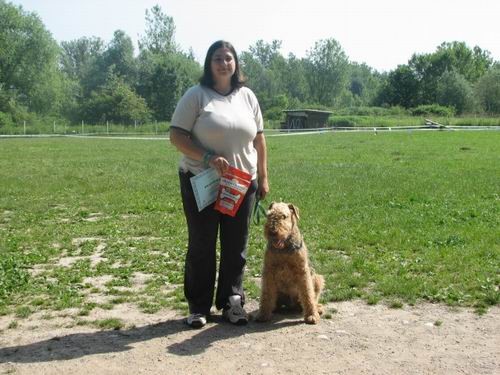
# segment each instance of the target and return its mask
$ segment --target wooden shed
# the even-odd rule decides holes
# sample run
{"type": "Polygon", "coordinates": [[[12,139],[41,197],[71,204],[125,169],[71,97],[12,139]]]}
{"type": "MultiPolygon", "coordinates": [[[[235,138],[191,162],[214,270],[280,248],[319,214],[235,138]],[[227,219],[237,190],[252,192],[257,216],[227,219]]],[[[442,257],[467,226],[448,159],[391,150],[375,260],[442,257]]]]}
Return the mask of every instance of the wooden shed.
{"type": "Polygon", "coordinates": [[[333,112],[308,109],[299,109],[295,110],[285,110],[286,116],[285,122],[282,125],[282,129],[301,129],[322,128],[328,126],[328,118],[333,112]]]}

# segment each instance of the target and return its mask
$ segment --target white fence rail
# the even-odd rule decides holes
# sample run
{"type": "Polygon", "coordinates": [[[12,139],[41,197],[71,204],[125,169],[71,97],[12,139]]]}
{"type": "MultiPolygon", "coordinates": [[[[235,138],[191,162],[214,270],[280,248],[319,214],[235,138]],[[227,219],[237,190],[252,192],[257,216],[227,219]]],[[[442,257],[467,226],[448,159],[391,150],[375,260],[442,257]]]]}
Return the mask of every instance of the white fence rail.
{"type": "MultiPolygon", "coordinates": [[[[397,132],[430,131],[500,131],[500,126],[446,126],[425,125],[421,126],[407,126],[385,127],[335,127],[302,129],[267,129],[263,132],[269,137],[328,133],[337,132],[341,133],[354,132],[371,132],[376,134],[381,133],[397,132]]],[[[100,133],[58,134],[27,134],[5,135],[0,135],[0,138],[21,138],[70,137],[104,139],[125,139],[148,140],[162,140],[168,138],[167,134],[149,133],[100,133]]]]}

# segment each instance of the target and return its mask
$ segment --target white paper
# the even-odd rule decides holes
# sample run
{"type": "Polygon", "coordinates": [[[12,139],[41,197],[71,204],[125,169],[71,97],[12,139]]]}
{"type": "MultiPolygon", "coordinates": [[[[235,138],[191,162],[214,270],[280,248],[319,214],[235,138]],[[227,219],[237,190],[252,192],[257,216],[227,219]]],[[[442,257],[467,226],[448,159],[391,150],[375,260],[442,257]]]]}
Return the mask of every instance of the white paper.
{"type": "Polygon", "coordinates": [[[199,211],[203,210],[206,207],[216,201],[220,181],[220,177],[217,173],[215,169],[210,168],[190,178],[191,183],[199,211]]]}

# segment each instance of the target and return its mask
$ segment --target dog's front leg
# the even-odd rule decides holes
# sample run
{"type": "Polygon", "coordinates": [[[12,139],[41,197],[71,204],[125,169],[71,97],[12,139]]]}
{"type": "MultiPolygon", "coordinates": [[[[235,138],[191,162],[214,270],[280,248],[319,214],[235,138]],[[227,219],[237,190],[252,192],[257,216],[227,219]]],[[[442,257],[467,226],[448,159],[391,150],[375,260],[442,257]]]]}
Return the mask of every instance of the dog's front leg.
{"type": "Polygon", "coordinates": [[[309,324],[316,324],[320,321],[320,316],[318,311],[313,283],[313,281],[309,272],[304,272],[302,279],[302,284],[299,289],[299,297],[304,313],[304,321],[309,324]]]}
{"type": "Polygon", "coordinates": [[[261,322],[269,321],[271,319],[272,313],[276,307],[277,295],[278,295],[276,285],[274,280],[269,279],[273,277],[267,277],[262,279],[262,288],[260,302],[259,311],[256,318],[256,321],[261,322]]]}
{"type": "Polygon", "coordinates": [[[324,277],[321,275],[316,274],[312,274],[313,285],[315,294],[315,301],[317,306],[318,312],[321,316],[324,312],[324,309],[322,304],[319,303],[320,297],[321,294],[324,287],[324,277]]]}

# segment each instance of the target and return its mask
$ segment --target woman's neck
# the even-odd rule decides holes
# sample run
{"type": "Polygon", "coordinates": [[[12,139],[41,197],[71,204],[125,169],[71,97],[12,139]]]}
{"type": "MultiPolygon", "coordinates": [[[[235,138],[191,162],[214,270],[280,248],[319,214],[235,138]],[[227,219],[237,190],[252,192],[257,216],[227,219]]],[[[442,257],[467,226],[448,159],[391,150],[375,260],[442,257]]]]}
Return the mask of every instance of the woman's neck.
{"type": "Polygon", "coordinates": [[[216,82],[213,87],[219,94],[224,95],[225,95],[229,94],[232,90],[232,88],[230,80],[228,81],[220,82],[216,82]]]}

